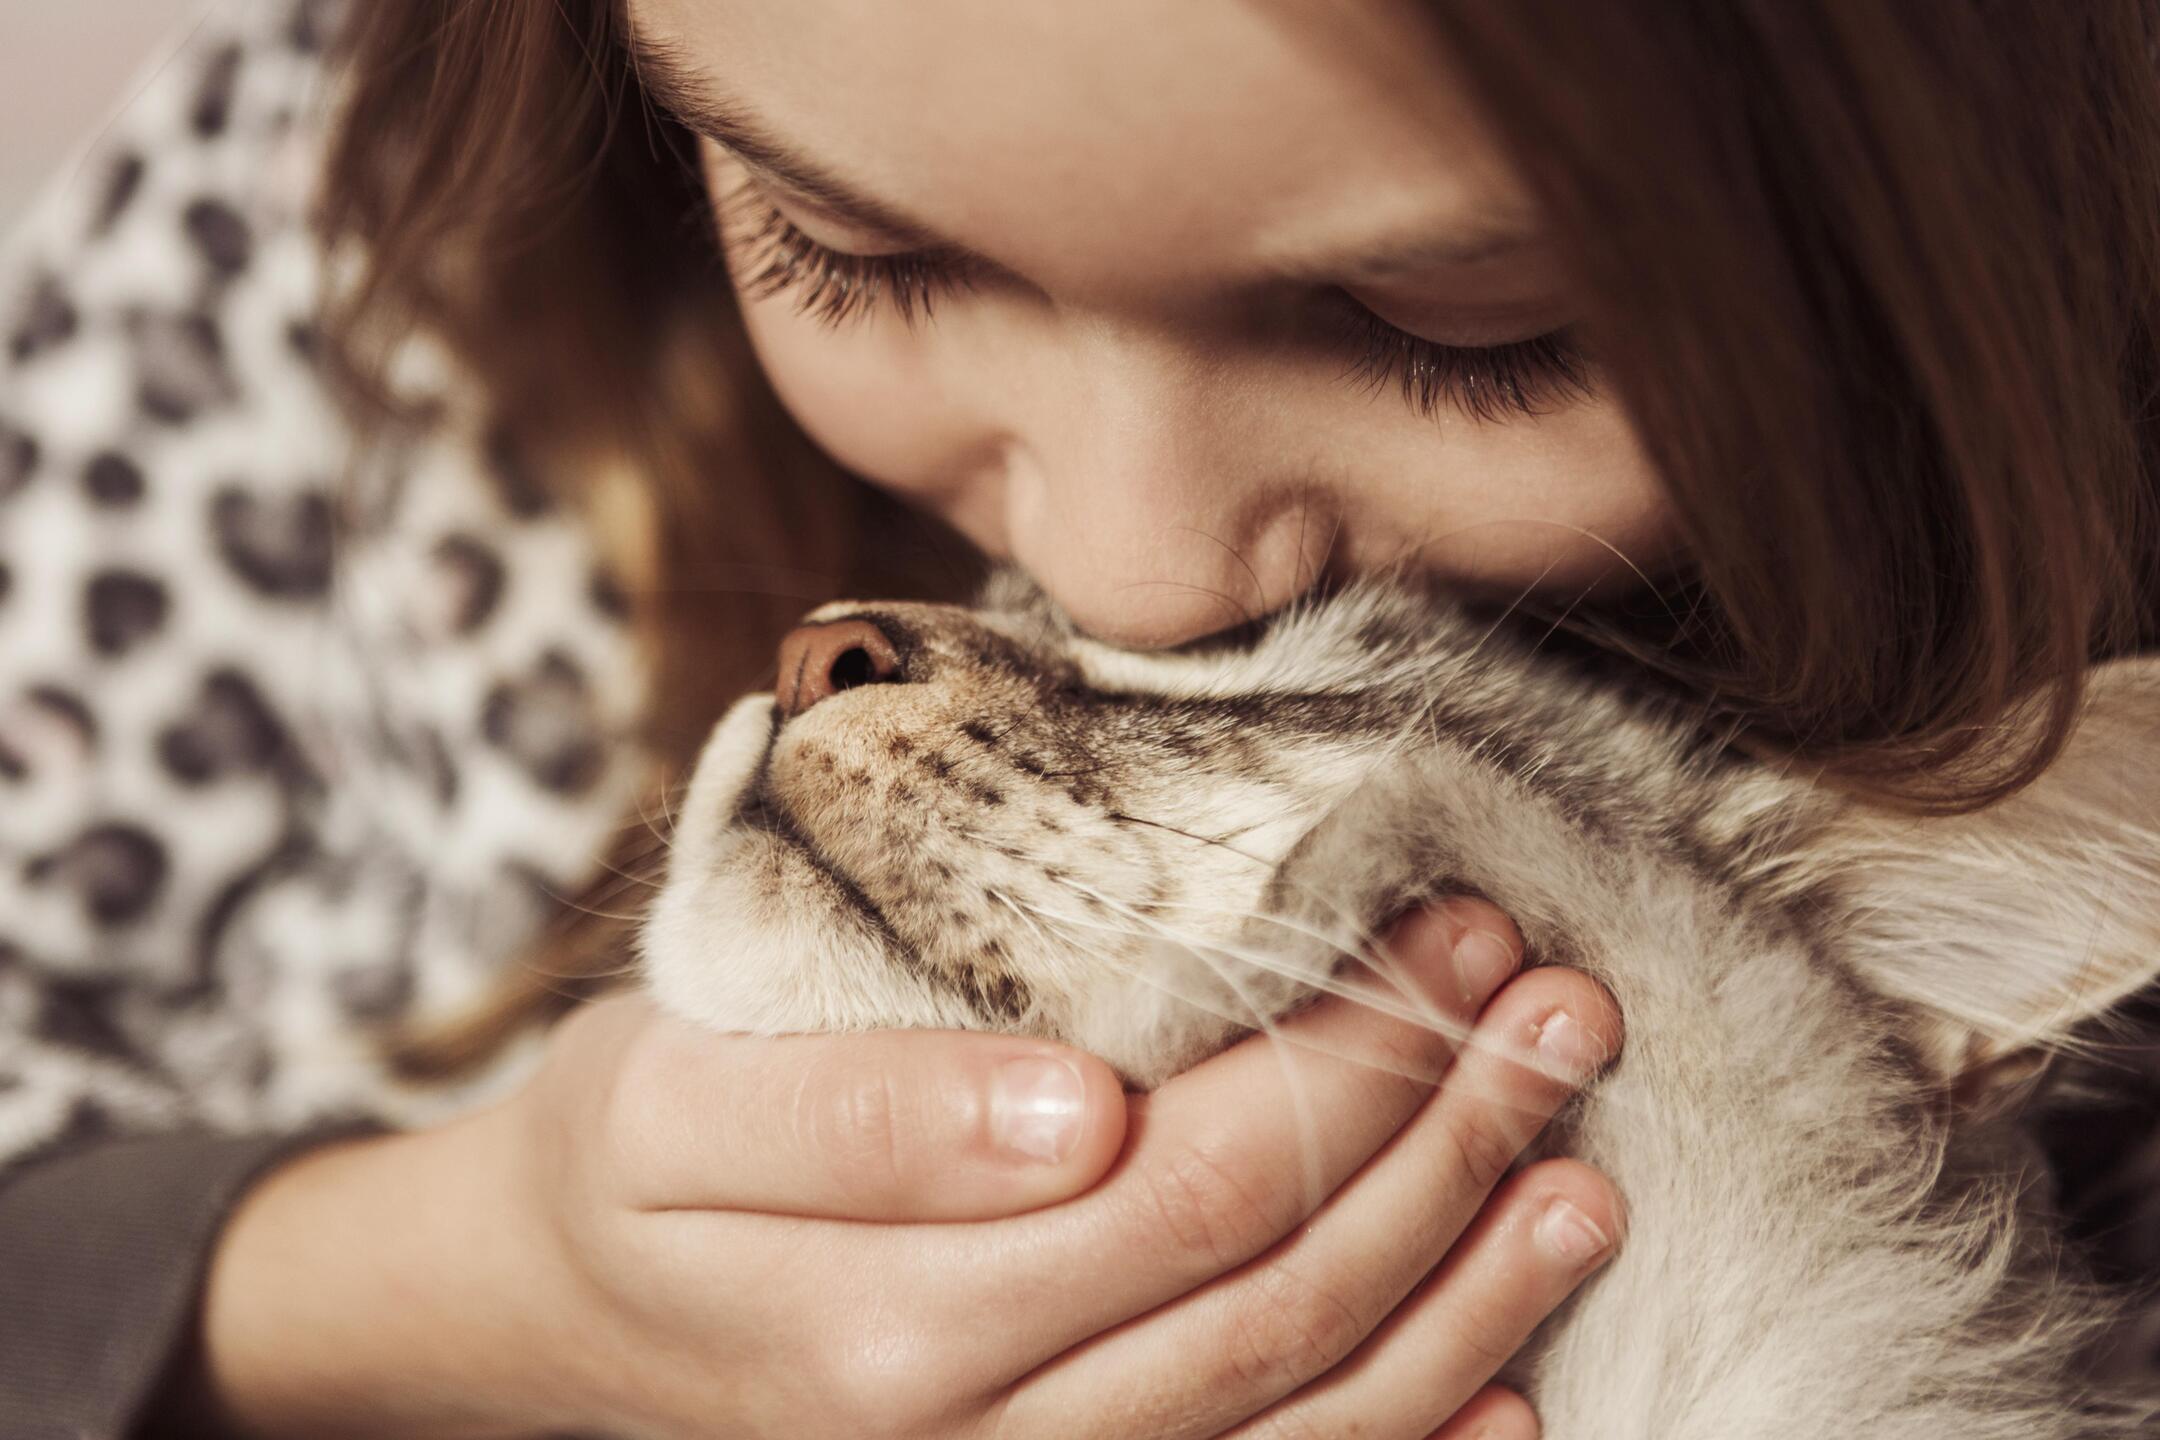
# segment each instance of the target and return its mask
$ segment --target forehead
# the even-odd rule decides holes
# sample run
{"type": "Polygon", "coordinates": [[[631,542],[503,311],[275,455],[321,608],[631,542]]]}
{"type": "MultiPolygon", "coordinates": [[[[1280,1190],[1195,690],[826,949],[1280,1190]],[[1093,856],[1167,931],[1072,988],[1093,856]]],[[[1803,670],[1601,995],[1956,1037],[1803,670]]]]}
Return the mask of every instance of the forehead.
{"type": "Polygon", "coordinates": [[[671,46],[685,68],[849,184],[902,210],[943,236],[1042,278],[1106,250],[1173,264],[1181,254],[1213,274],[1232,262],[1260,269],[1418,231],[1467,239],[1521,218],[1529,208],[1413,7],[1390,0],[795,0],[632,0],[632,20],[643,37],[671,46]]]}

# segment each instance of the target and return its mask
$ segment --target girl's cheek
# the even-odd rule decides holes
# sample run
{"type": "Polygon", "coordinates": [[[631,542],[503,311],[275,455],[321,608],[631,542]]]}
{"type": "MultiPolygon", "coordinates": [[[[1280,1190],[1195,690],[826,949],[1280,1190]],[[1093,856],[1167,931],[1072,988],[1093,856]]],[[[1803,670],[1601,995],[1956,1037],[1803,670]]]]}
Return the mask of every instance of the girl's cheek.
{"type": "MultiPolygon", "coordinates": [[[[1443,463],[1420,466],[1405,452],[1394,467],[1375,467],[1362,482],[1371,505],[1395,515],[1398,532],[1419,536],[1415,551],[1421,564],[1456,585],[1511,595],[1526,591],[1575,596],[1591,585],[1630,584],[1673,568],[1681,560],[1676,517],[1634,430],[1614,404],[1594,399],[1539,419],[1460,428],[1461,440],[1443,463]]],[[[1387,557],[1371,556],[1363,564],[1385,563],[1387,557]]]]}
{"type": "MultiPolygon", "coordinates": [[[[1411,560],[1456,586],[1511,595],[1529,589],[1571,595],[1615,581],[1625,586],[1674,563],[1676,538],[1668,505],[1630,425],[1610,403],[1592,401],[1534,421],[1435,424],[1362,397],[1282,383],[1249,416],[1203,455],[1196,440],[1179,473],[1106,505],[1105,480],[1130,468],[1053,454],[1032,488],[1016,496],[1008,467],[1014,445],[1043,450],[1046,435],[1022,435],[985,395],[996,380],[955,357],[956,337],[880,317],[835,329],[797,313],[785,295],[744,304],[747,329],[778,395],[810,436],[846,468],[952,525],[991,556],[1021,559],[1074,613],[1090,615],[1104,632],[1165,644],[1150,622],[1116,613],[1144,593],[1160,609],[1163,583],[1221,591],[1276,554],[1283,574],[1262,576],[1267,594],[1282,600],[1330,563],[1350,571],[1383,568],[1411,560]],[[1297,490],[1292,481],[1310,482],[1318,530],[1303,508],[1262,514],[1270,497],[1297,490]],[[1173,553],[1163,536],[1188,533],[1236,538],[1234,561],[1212,543],[1173,553]],[[1120,560],[1149,567],[1144,575],[1122,575],[1120,560]],[[1307,456],[1279,475],[1284,456],[1307,456]]],[[[1093,426],[1063,417],[1056,431],[1087,433],[1093,426]]]]}
{"type": "Polygon", "coordinates": [[[810,437],[847,469],[947,521],[993,554],[1003,553],[1002,505],[995,479],[1000,452],[996,428],[942,385],[924,334],[882,319],[836,331],[794,312],[785,296],[744,303],[746,328],[778,396],[810,437]]]}

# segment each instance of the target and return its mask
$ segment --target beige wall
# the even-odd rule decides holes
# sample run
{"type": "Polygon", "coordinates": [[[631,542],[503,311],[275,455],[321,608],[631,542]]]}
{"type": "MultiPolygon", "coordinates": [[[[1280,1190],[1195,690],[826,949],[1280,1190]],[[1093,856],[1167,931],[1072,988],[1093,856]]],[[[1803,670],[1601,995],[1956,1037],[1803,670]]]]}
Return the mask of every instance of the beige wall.
{"type": "MultiPolygon", "coordinates": [[[[204,0],[0,0],[0,230],[5,230],[94,129],[122,103],[152,55],[163,51],[205,8],[204,0]]],[[[225,4],[262,3],[258,0],[217,0],[225,4]]]]}

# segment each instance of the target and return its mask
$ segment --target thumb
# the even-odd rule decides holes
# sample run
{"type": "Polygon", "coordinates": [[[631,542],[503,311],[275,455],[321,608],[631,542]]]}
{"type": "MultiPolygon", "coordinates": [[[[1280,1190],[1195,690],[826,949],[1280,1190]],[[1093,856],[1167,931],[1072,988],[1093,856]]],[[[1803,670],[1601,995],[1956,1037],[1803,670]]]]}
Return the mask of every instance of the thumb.
{"type": "Polygon", "coordinates": [[[892,1222],[984,1219],[1020,1213],[1073,1197],[1099,1180],[1119,1151],[1125,1127],[1124,1093],[1114,1073],[1100,1059],[1040,1040],[959,1032],[901,1031],[771,1037],[718,1034],[663,1014],[641,1000],[647,1022],[624,1055],[611,1117],[635,1175],[620,1177],[651,1207],[728,1209],[892,1222]]]}

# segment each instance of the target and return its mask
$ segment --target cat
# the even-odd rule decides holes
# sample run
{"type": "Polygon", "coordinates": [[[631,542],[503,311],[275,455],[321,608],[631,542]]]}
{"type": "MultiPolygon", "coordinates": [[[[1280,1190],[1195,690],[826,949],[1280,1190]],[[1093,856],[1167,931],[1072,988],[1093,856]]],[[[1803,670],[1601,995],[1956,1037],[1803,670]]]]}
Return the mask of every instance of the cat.
{"type": "Polygon", "coordinates": [[[644,981],[663,1006],[707,1026],[764,1033],[927,1025],[1043,1034],[1093,1051],[1145,1089],[1334,988],[1392,914],[1457,891],[1489,896],[1518,922],[1534,963],[1575,965],[1610,988],[1628,1021],[1625,1051],[1550,1127],[1534,1153],[1581,1156],[1615,1180],[1630,1216],[1622,1249],[1533,1339],[1506,1376],[1536,1404],[1548,1440],[2061,1439],[2142,1434],[2153,1413],[2084,1379],[2079,1360],[2109,1312],[2071,1276],[2015,1115],[2040,1056],[2160,971],[2160,661],[2118,661],[2093,672],[2087,710],[2067,750],[2034,785],[1977,813],[1931,819],[1883,812],[1714,742],[1678,702],[1612,683],[1407,583],[1368,581],[1298,605],[1228,640],[1159,653],[1124,652],[1080,636],[1022,582],[1003,578],[978,607],[846,603],[816,611],[784,657],[779,695],[742,700],[712,732],[678,815],[668,876],[641,935],[644,981]]]}

